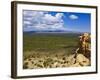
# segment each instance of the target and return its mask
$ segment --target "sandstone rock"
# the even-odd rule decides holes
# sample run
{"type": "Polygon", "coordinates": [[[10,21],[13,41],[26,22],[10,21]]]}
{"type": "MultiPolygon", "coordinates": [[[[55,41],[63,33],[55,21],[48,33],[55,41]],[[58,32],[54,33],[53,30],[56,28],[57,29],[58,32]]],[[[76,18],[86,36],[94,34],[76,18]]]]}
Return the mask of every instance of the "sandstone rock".
{"type": "Polygon", "coordinates": [[[80,64],[82,66],[86,66],[90,65],[90,62],[88,58],[87,58],[82,54],[78,54],[76,58],[76,62],[80,64]]]}
{"type": "Polygon", "coordinates": [[[33,63],[32,65],[31,61],[25,61],[23,66],[25,70],[26,69],[32,69],[33,67],[33,63]]]}
{"type": "Polygon", "coordinates": [[[76,63],[70,66],[71,67],[80,67],[82,66],[78,63],[76,63]]]}
{"type": "Polygon", "coordinates": [[[31,69],[46,68],[58,68],[62,67],[60,68],[65,67],[76,67],[89,66],[90,64],[90,60],[87,58],[82,54],[77,54],[76,58],[75,59],[75,55],[71,54],[73,55],[60,57],[53,56],[53,59],[50,55],[50,57],[47,57],[43,58],[45,57],[37,58],[33,58],[35,57],[31,58],[33,57],[24,60],[23,64],[23,68],[26,69],[31,69]]]}

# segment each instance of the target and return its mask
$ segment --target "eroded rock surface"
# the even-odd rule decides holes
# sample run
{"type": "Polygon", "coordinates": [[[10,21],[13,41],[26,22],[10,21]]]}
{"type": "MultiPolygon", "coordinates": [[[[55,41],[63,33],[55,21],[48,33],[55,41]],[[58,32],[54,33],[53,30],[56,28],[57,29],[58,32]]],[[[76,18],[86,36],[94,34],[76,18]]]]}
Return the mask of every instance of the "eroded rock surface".
{"type": "Polygon", "coordinates": [[[47,58],[46,56],[41,58],[35,57],[37,58],[34,57],[33,59],[32,57],[24,60],[23,64],[23,68],[26,69],[31,69],[46,68],[53,68],[68,67],[77,67],[90,66],[90,60],[87,58],[82,54],[77,54],[76,59],[74,56],[76,55],[72,54],[74,55],[71,55],[67,57],[65,56],[61,58],[61,57],[54,56],[52,57],[48,56],[47,58]]]}

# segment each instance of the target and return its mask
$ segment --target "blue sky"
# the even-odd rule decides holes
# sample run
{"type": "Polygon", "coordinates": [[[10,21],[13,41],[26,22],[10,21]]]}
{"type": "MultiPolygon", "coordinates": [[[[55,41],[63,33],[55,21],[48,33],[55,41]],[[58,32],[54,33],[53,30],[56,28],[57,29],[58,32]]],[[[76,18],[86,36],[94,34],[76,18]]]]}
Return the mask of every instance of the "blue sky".
{"type": "Polygon", "coordinates": [[[47,30],[51,31],[55,31],[59,30],[66,31],[70,31],[85,32],[90,32],[91,28],[91,24],[90,26],[91,20],[90,22],[91,18],[91,14],[87,13],[70,12],[57,12],[41,11],[37,11],[27,10],[23,10],[23,30],[26,31],[49,31],[47,30]]]}

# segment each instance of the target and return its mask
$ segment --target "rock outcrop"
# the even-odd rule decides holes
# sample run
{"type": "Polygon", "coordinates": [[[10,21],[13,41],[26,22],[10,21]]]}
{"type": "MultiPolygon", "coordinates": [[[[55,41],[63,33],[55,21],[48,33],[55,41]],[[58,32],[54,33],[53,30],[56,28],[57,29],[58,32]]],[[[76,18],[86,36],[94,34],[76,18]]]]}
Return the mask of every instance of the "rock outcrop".
{"type": "Polygon", "coordinates": [[[56,57],[53,58],[49,57],[47,59],[41,58],[35,58],[37,59],[33,58],[30,58],[25,60],[24,63],[24,67],[23,65],[24,69],[30,69],[43,68],[51,68],[64,67],[76,67],[89,66],[90,64],[90,60],[87,58],[82,54],[78,54],[76,58],[74,58],[74,55],[71,55],[65,58],[62,58],[60,59],[56,57]]]}

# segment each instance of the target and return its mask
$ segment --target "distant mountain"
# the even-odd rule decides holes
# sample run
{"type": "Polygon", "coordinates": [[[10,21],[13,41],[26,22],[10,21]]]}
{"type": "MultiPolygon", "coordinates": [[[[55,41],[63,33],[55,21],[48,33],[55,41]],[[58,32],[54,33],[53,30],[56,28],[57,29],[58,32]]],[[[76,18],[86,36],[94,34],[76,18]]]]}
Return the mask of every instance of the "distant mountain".
{"type": "Polygon", "coordinates": [[[85,32],[73,31],[61,30],[45,30],[43,31],[24,31],[24,33],[83,33],[85,32]]]}

